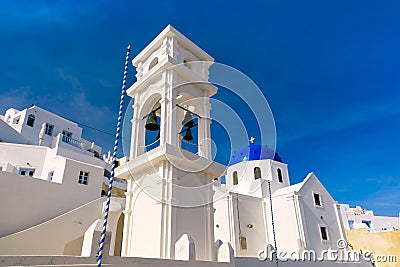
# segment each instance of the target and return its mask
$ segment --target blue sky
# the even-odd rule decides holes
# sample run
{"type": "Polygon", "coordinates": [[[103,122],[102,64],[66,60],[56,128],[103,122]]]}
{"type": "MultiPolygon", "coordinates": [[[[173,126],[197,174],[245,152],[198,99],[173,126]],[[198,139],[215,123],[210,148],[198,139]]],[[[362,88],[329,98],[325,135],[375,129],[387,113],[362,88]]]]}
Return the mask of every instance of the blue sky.
{"type": "MultiPolygon", "coordinates": [[[[73,120],[110,132],[114,131],[126,44],[133,45],[132,54],[138,54],[169,22],[220,62],[237,68],[250,77],[262,90],[269,102],[276,121],[279,153],[288,164],[292,183],[301,181],[309,171],[314,171],[336,200],[353,205],[359,204],[368,209],[374,209],[376,214],[397,216],[400,209],[399,125],[400,113],[400,36],[399,1],[305,1],[271,1],[203,1],[196,3],[182,1],[1,1],[0,20],[1,35],[0,50],[0,109],[2,113],[9,107],[24,108],[32,103],[73,120]]],[[[112,147],[113,137],[85,129],[85,137],[96,140],[107,150],[112,147]]],[[[129,85],[134,81],[134,72],[130,68],[129,85]]]]}

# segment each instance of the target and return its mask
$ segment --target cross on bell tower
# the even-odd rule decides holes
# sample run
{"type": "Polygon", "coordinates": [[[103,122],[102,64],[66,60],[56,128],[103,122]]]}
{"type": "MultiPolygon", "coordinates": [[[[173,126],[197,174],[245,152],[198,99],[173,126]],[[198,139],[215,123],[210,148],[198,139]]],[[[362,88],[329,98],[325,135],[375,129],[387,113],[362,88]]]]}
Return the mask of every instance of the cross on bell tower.
{"type": "Polygon", "coordinates": [[[164,258],[175,259],[175,244],[183,234],[189,234],[194,241],[197,259],[206,260],[214,260],[213,201],[212,179],[223,175],[226,167],[211,160],[210,97],[217,92],[217,88],[208,82],[209,69],[214,59],[169,24],[151,43],[132,60],[137,72],[137,80],[127,91],[128,95],[134,99],[132,125],[132,131],[129,162],[116,170],[117,176],[128,180],[122,249],[122,256],[164,258]],[[146,127],[151,130],[159,130],[159,146],[146,151],[146,127]],[[183,135],[188,136],[188,129],[194,134],[195,138],[192,143],[197,149],[196,153],[184,150],[181,145],[183,135]],[[150,114],[151,121],[145,121],[150,114]],[[191,117],[196,121],[191,121],[191,117]]]}

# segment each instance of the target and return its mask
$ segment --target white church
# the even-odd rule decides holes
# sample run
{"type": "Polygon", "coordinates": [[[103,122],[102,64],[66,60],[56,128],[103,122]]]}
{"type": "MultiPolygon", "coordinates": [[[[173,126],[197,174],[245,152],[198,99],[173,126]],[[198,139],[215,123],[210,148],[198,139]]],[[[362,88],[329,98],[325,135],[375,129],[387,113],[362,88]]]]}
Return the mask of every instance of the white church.
{"type": "MultiPolygon", "coordinates": [[[[127,91],[128,96],[134,99],[130,151],[129,157],[120,160],[120,165],[116,170],[116,177],[126,180],[126,198],[112,197],[103,264],[109,266],[244,266],[374,266],[356,252],[347,250],[344,229],[347,219],[343,214],[341,207],[331,196],[314,173],[309,173],[301,183],[291,185],[287,164],[271,149],[251,139],[249,145],[235,153],[227,166],[212,161],[210,99],[219,89],[208,81],[209,69],[214,59],[173,27],[169,25],[143,50],[132,61],[137,73],[137,80],[127,91]],[[155,147],[149,150],[147,145],[149,132],[157,133],[155,147]],[[188,151],[182,146],[183,142],[195,142],[196,152],[188,151]],[[351,256],[344,259],[326,252],[334,249],[351,256]],[[303,260],[302,256],[311,251],[321,260],[303,260]],[[275,254],[267,251],[278,252],[278,261],[275,254]],[[225,177],[225,183],[221,183],[221,177],[225,177]]],[[[0,266],[96,266],[96,256],[102,220],[103,197],[78,207],[41,223],[0,238],[0,266]]],[[[15,112],[10,111],[10,120],[15,120],[15,112]]],[[[21,199],[26,199],[30,196],[20,195],[21,199]]],[[[93,145],[92,155],[97,148],[93,145]]]]}

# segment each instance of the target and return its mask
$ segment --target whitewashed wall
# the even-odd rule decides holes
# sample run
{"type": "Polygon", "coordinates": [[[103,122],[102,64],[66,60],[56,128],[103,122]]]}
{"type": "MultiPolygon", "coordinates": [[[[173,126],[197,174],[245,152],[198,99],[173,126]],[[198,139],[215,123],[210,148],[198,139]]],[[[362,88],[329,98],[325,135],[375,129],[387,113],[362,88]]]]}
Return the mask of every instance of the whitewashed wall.
{"type": "MultiPolygon", "coordinates": [[[[100,197],[102,177],[97,177],[93,175],[93,182],[89,182],[89,186],[77,184],[79,172],[74,174],[71,170],[70,178],[63,184],[54,183],[30,177],[22,176],[12,173],[0,172],[0,178],[3,184],[0,188],[0,194],[2,201],[0,201],[0,209],[2,213],[0,217],[0,237],[15,233],[44,222],[100,197]]],[[[79,167],[74,163],[69,161],[68,165],[75,165],[72,167],[79,167]]],[[[97,168],[91,169],[95,173],[97,168]]],[[[98,175],[102,172],[98,170],[98,175]]]]}
{"type": "Polygon", "coordinates": [[[2,120],[0,120],[0,138],[1,142],[14,143],[24,144],[28,144],[30,143],[28,139],[27,139],[21,135],[13,128],[7,124],[7,123],[2,120]]]}

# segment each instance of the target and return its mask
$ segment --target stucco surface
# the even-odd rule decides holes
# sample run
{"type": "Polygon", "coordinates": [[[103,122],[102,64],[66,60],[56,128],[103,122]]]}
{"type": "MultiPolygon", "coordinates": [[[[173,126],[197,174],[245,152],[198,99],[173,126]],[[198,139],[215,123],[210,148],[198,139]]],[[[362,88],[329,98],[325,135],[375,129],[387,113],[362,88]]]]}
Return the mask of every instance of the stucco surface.
{"type": "Polygon", "coordinates": [[[367,250],[373,252],[375,256],[384,256],[395,255],[398,262],[391,262],[393,263],[385,262],[377,262],[376,265],[380,267],[392,267],[400,265],[400,231],[393,231],[373,233],[369,233],[367,229],[359,229],[355,230],[345,230],[346,234],[349,244],[356,250],[365,252],[367,250]]]}

